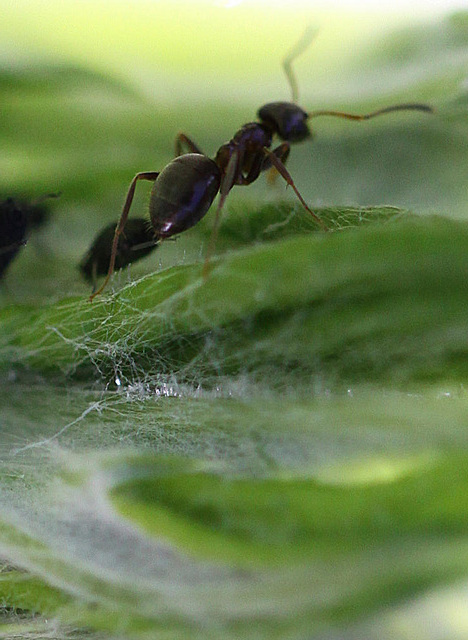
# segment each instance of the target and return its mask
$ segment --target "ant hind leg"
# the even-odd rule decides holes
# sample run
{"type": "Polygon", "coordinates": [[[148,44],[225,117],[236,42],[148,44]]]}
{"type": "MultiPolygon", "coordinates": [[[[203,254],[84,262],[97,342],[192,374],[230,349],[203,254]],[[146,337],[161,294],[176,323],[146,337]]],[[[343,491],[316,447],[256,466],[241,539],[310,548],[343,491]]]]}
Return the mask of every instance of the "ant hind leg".
{"type": "Polygon", "coordinates": [[[91,301],[104,290],[110,279],[114,271],[115,262],[117,254],[119,238],[122,233],[123,233],[135,192],[136,185],[139,180],[155,181],[159,174],[159,172],[139,172],[133,179],[128,190],[121,216],[119,222],[116,227],[112,244],[111,255],[108,272],[104,281],[100,288],[92,293],[89,299],[91,301]]]}

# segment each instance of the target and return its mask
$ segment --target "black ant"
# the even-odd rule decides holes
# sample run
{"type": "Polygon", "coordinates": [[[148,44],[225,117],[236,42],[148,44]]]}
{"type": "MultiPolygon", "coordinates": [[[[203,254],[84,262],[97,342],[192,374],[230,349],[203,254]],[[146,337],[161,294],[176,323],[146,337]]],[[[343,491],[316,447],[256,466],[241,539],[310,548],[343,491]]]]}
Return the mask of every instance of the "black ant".
{"type": "Polygon", "coordinates": [[[22,246],[26,244],[27,217],[23,210],[17,206],[13,198],[9,198],[0,203],[0,278],[2,278],[7,268],[22,246]]]}
{"type": "Polygon", "coordinates": [[[284,60],[283,64],[292,93],[292,102],[271,102],[261,107],[257,114],[260,122],[250,122],[242,126],[235,134],[232,139],[221,146],[213,160],[204,154],[190,138],[181,132],[176,138],[176,157],[160,172],[153,171],[137,173],[130,185],[119,223],[116,227],[110,255],[108,273],[101,287],[90,296],[90,300],[102,292],[110,279],[116,265],[119,237],[124,231],[138,180],[153,181],[149,204],[149,213],[156,243],[187,230],[196,224],[208,211],[216,195],[220,194],[211,237],[205,259],[203,271],[204,278],[208,275],[209,261],[215,245],[221,212],[230,190],[236,185],[242,186],[252,184],[263,171],[274,168],[293,190],[303,206],[323,230],[329,229],[309,207],[301,195],[285,165],[290,152],[290,144],[302,141],[312,136],[306,120],[320,116],[331,116],[362,121],[395,111],[410,110],[433,112],[432,108],[426,104],[412,103],[394,105],[363,115],[327,110],[307,112],[297,105],[297,86],[291,65],[294,59],[307,48],[311,40],[311,32],[309,28],[284,60]],[[271,149],[273,139],[275,135],[283,141],[275,148],[271,149]],[[184,146],[190,151],[183,155],[184,146]]]}
{"type": "MultiPolygon", "coordinates": [[[[145,218],[128,219],[125,229],[125,233],[120,235],[115,260],[115,269],[120,269],[144,257],[156,248],[154,237],[150,222],[145,218]]],[[[97,276],[106,275],[111,257],[112,241],[114,237],[117,223],[110,223],[96,237],[79,265],[80,270],[85,279],[93,284],[95,290],[97,276]]]]}
{"type": "Polygon", "coordinates": [[[58,197],[58,194],[47,194],[32,202],[23,199],[19,199],[10,197],[0,202],[0,278],[2,278],[6,269],[19,251],[27,242],[28,232],[32,229],[36,229],[44,224],[48,217],[48,208],[42,203],[45,199],[58,197]]]}

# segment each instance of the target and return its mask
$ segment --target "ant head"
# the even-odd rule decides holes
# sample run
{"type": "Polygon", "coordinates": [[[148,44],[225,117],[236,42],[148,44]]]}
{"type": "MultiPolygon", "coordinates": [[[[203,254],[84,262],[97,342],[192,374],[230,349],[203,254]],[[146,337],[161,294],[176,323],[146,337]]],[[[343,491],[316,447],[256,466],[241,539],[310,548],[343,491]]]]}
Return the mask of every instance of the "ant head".
{"type": "Polygon", "coordinates": [[[283,140],[294,143],[302,141],[311,136],[307,123],[308,114],[296,104],[287,102],[273,102],[265,105],[260,108],[257,114],[263,124],[268,127],[283,140]]]}

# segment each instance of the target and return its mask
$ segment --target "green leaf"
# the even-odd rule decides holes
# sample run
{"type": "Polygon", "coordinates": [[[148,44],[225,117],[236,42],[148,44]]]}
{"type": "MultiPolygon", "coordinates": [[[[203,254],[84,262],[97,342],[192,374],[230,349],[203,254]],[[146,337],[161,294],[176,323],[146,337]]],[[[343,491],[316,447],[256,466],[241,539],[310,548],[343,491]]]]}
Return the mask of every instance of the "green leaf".
{"type": "Polygon", "coordinates": [[[214,367],[226,375],[270,367],[282,369],[278,375],[287,375],[295,368],[331,378],[338,376],[372,380],[378,377],[396,380],[442,378],[460,379],[466,374],[466,337],[465,286],[467,274],[468,227],[463,223],[450,222],[440,217],[397,221],[327,234],[307,234],[230,253],[214,262],[208,280],[201,279],[201,264],[182,266],[147,277],[128,286],[115,295],[89,303],[86,298],[66,300],[37,309],[9,308],[2,312],[5,329],[3,335],[4,347],[17,363],[31,364],[44,370],[117,372],[128,378],[136,361],[142,367],[195,375],[191,363],[198,369],[199,358],[206,360],[197,384],[212,379],[214,367]]]}

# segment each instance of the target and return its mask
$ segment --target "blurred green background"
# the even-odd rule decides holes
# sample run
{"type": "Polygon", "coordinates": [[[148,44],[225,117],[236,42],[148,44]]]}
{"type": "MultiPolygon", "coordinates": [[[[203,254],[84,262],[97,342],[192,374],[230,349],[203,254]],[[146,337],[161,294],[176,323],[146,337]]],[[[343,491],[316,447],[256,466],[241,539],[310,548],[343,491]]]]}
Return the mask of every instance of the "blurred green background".
{"type": "MultiPolygon", "coordinates": [[[[50,218],[33,233],[5,275],[0,294],[0,636],[7,638],[221,638],[345,640],[460,640],[467,636],[466,579],[468,572],[467,462],[468,256],[468,12],[410,17],[372,8],[323,10],[311,4],[192,2],[0,2],[0,194],[34,199],[60,191],[60,198],[49,201],[50,218]],[[99,229],[119,216],[128,185],[137,171],[162,169],[173,157],[175,135],[185,131],[210,156],[267,101],[291,99],[281,61],[309,24],[318,30],[312,46],[295,61],[301,107],[363,113],[399,102],[428,102],[436,113],[401,112],[363,123],[322,118],[314,121],[314,140],[293,146],[288,167],[304,197],[333,231],[323,235],[281,181],[269,186],[263,177],[247,188],[234,188],[226,204],[211,276],[205,283],[200,274],[213,214],[150,256],[116,274],[105,295],[91,304],[77,265],[99,229]]],[[[131,214],[145,216],[150,184],[139,183],[131,214]]]]}

